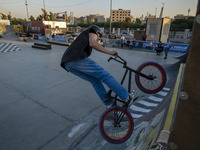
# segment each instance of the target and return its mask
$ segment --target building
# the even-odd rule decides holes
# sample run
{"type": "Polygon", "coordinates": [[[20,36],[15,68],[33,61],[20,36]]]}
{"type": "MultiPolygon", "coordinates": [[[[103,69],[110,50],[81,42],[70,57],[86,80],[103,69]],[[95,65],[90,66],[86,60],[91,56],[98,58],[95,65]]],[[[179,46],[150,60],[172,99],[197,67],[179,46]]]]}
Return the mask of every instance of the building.
{"type": "Polygon", "coordinates": [[[58,13],[54,13],[53,18],[54,21],[66,21],[68,18],[66,10],[65,12],[58,13]]]}
{"type": "Polygon", "coordinates": [[[146,16],[145,19],[146,20],[150,18],[156,18],[156,15],[152,15],[150,14],[146,16]]]}
{"type": "Polygon", "coordinates": [[[122,22],[126,20],[126,18],[129,18],[127,17],[131,18],[131,10],[127,10],[119,9],[117,10],[111,10],[111,22],[122,22]]]}
{"type": "Polygon", "coordinates": [[[101,16],[97,16],[95,20],[97,22],[105,22],[105,19],[103,15],[101,16]]]}
{"type": "Polygon", "coordinates": [[[76,20],[79,22],[86,23],[101,22],[105,22],[105,18],[104,15],[94,14],[96,15],[83,16],[76,20]]]}
{"type": "Polygon", "coordinates": [[[72,12],[70,12],[70,15],[67,20],[67,24],[70,25],[74,25],[75,24],[75,20],[74,13],[72,12]]]}

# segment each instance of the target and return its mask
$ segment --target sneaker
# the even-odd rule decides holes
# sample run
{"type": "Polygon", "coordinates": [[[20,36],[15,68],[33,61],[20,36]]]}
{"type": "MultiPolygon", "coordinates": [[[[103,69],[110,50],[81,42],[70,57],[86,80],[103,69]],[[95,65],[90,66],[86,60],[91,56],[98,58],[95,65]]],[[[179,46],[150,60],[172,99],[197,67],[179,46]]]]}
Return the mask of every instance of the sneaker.
{"type": "Polygon", "coordinates": [[[112,107],[114,105],[112,104],[108,105],[106,105],[106,109],[108,109],[112,107]]]}
{"type": "Polygon", "coordinates": [[[114,102],[113,100],[108,100],[110,101],[106,101],[104,104],[106,105],[106,109],[108,109],[112,107],[114,102]]]}
{"type": "Polygon", "coordinates": [[[126,105],[128,109],[133,103],[137,94],[138,93],[134,90],[128,95],[130,96],[126,99],[126,103],[122,105],[124,106],[121,107],[125,107],[126,105]],[[128,105],[129,106],[127,106],[127,105],[128,105]]]}

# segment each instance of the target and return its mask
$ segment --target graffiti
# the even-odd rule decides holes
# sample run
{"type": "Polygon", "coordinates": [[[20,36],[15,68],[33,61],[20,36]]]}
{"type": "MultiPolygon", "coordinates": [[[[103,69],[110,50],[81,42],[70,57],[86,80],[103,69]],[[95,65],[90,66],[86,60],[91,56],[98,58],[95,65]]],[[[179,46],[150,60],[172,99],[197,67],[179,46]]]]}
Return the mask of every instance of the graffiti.
{"type": "Polygon", "coordinates": [[[131,138],[126,142],[127,150],[133,150],[131,149],[138,150],[145,150],[149,149],[156,140],[158,135],[159,135],[160,130],[163,119],[164,118],[165,110],[163,110],[157,114],[156,115],[156,116],[149,121],[144,121],[136,126],[134,130],[134,132],[131,138]]]}

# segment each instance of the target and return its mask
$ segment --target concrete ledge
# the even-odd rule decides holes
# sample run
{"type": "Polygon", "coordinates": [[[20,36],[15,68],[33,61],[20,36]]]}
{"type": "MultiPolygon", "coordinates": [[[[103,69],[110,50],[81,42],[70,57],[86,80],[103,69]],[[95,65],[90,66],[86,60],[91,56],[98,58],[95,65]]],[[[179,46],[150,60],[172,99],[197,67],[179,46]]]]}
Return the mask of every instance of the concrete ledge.
{"type": "Polygon", "coordinates": [[[58,45],[69,46],[72,44],[70,43],[66,43],[54,41],[47,41],[47,43],[56,44],[58,45]]]}
{"type": "Polygon", "coordinates": [[[20,37],[19,36],[18,41],[23,41],[29,39],[33,40],[33,38],[31,37],[20,37]]]}

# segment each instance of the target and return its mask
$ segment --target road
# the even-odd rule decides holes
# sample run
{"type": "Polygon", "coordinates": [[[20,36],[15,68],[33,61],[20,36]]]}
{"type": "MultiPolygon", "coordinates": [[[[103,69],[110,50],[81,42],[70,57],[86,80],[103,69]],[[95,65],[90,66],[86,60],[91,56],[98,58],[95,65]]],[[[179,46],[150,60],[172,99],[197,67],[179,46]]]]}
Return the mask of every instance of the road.
{"type": "MultiPolygon", "coordinates": [[[[13,45],[7,46],[8,52],[0,52],[0,120],[0,149],[5,150],[64,150],[71,149],[75,150],[84,149],[90,150],[99,149],[109,149],[114,146],[115,150],[125,146],[126,143],[119,145],[113,145],[105,142],[98,131],[98,121],[105,108],[101,101],[98,97],[90,84],[71,74],[62,69],[59,65],[61,57],[67,47],[55,45],[53,45],[51,50],[32,49],[33,41],[25,42],[20,42],[13,38],[0,38],[0,44],[11,43],[13,45]],[[17,51],[13,51],[11,48],[16,46],[17,51]]],[[[179,61],[173,57],[180,54],[170,52],[167,60],[163,59],[163,56],[158,56],[154,53],[150,52],[134,50],[116,49],[121,57],[126,59],[130,67],[137,68],[141,64],[147,61],[155,61],[167,68],[179,61]]],[[[164,91],[158,97],[158,102],[155,102],[155,95],[148,95],[143,99],[144,103],[139,102],[133,105],[132,113],[136,114],[135,119],[139,119],[145,116],[144,109],[151,111],[154,107],[158,107],[173,87],[174,80],[171,80],[176,73],[172,74],[168,68],[168,80],[164,91]],[[151,107],[147,104],[151,102],[151,107]],[[138,108],[137,112],[134,111],[136,108],[138,108]]],[[[94,50],[91,57],[94,60],[109,72],[120,82],[124,71],[121,65],[113,61],[107,62],[109,56],[98,52],[94,50]]],[[[143,94],[135,85],[133,81],[133,89],[137,90],[139,94],[143,94]]],[[[107,49],[113,50],[111,47],[107,49]]]]}

